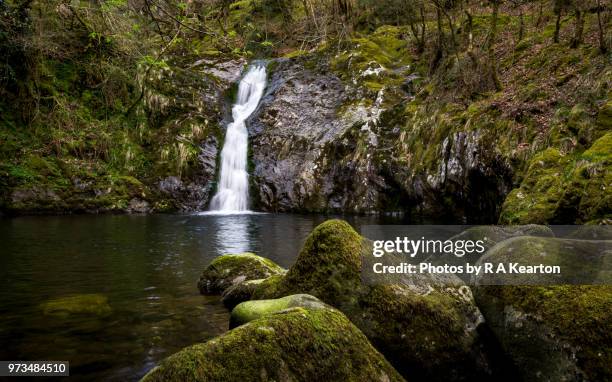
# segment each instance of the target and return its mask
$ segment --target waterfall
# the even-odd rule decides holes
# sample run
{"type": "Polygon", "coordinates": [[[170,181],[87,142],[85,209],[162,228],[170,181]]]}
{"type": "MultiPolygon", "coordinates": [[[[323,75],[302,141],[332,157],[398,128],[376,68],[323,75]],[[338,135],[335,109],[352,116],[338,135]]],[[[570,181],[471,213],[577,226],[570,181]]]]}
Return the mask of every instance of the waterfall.
{"type": "Polygon", "coordinates": [[[221,154],[221,163],[220,174],[217,191],[211,202],[211,210],[222,212],[239,212],[248,210],[248,177],[247,168],[248,134],[245,121],[256,109],[261,98],[266,84],[266,74],[265,67],[260,65],[252,65],[239,83],[236,101],[232,108],[232,116],[233,120],[227,127],[224,145],[221,154]]]}

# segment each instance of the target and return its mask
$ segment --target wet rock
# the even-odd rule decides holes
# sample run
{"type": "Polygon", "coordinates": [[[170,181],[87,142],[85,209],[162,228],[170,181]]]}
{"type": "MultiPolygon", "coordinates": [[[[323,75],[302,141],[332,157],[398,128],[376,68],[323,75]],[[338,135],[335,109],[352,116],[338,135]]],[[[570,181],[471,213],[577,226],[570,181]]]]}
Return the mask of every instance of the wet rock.
{"type": "Polygon", "coordinates": [[[287,309],[299,307],[306,308],[310,310],[315,309],[329,309],[329,306],[325,304],[315,297],[307,294],[296,294],[277,299],[248,301],[239,304],[232,310],[230,320],[230,329],[246,323],[287,309]]]}
{"type": "MultiPolygon", "coordinates": [[[[248,123],[254,169],[252,175],[256,207],[268,211],[335,211],[369,213],[375,211],[404,211],[421,215],[448,216],[468,222],[490,222],[497,218],[501,204],[512,183],[512,170],[504,158],[490,150],[481,130],[451,132],[425,149],[437,152],[427,158],[413,157],[415,150],[423,155],[425,147],[411,147],[400,142],[420,142],[419,129],[436,130],[429,115],[404,114],[396,106],[412,97],[402,89],[402,82],[396,83],[386,77],[390,74],[370,68],[363,71],[368,75],[356,81],[348,58],[346,77],[326,67],[324,61],[317,65],[298,59],[273,61],[269,85],[261,104],[248,123]],[[375,92],[362,84],[364,79],[377,84],[375,92]],[[403,127],[410,123],[409,132],[403,127]]],[[[403,81],[411,94],[415,76],[408,74],[403,81]]]]}
{"type": "Polygon", "coordinates": [[[252,253],[242,253],[240,254],[229,254],[217,257],[203,272],[198,282],[198,288],[202,294],[219,294],[228,288],[248,280],[253,280],[265,278],[275,275],[280,275],[285,272],[282,268],[270,260],[256,255],[252,253]]]}
{"type": "Polygon", "coordinates": [[[376,351],[361,332],[341,313],[333,309],[315,309],[293,308],[252,321],[206,343],[189,347],[167,358],[143,378],[144,382],[165,381],[247,381],[251,380],[272,381],[346,381],[352,380],[385,381],[403,381],[402,377],[393,369],[381,354],[376,351]]]}
{"type": "Polygon", "coordinates": [[[140,213],[141,214],[150,212],[152,209],[147,201],[138,198],[134,198],[130,200],[128,207],[127,206],[126,212],[134,214],[135,213],[140,213]]]}
{"type": "Polygon", "coordinates": [[[216,170],[216,160],[218,152],[218,141],[213,135],[200,145],[200,153],[198,156],[198,163],[197,170],[188,177],[182,178],[178,176],[168,176],[159,181],[158,186],[159,191],[165,196],[170,199],[177,210],[185,212],[203,210],[212,196],[212,185],[215,180],[216,170]]]}

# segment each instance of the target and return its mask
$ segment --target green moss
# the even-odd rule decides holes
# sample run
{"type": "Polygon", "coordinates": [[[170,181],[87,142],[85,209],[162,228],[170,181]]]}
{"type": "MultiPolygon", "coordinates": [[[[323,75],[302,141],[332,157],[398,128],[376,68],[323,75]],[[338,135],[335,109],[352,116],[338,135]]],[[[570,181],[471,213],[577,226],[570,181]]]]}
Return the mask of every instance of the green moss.
{"type": "Polygon", "coordinates": [[[211,263],[203,272],[198,283],[198,288],[202,294],[217,294],[222,292],[231,286],[247,280],[252,280],[265,278],[274,275],[279,275],[285,272],[282,268],[270,260],[256,255],[252,253],[242,253],[240,254],[230,254],[217,257],[211,263]]]}
{"type": "MultiPolygon", "coordinates": [[[[257,286],[252,298],[277,298],[298,293],[307,293],[340,310],[350,318],[403,375],[426,379],[441,380],[449,375],[479,377],[482,371],[476,363],[477,356],[475,324],[472,319],[478,315],[468,288],[438,285],[434,280],[415,281],[417,286],[413,288],[400,284],[373,286],[362,282],[361,276],[364,247],[369,244],[346,222],[339,220],[329,220],[316,227],[307,238],[295,263],[284,277],[276,276],[265,281],[257,286]]],[[[245,308],[264,311],[279,308],[283,304],[275,300],[261,305],[245,303],[245,308]]],[[[245,312],[245,317],[250,317],[250,312],[245,312]]]]}
{"type": "Polygon", "coordinates": [[[41,307],[43,314],[51,316],[63,317],[67,317],[71,315],[80,314],[91,315],[103,317],[109,315],[112,311],[106,296],[98,294],[84,294],[82,295],[78,295],[50,300],[42,304],[41,307]]]}
{"type": "Polygon", "coordinates": [[[567,285],[546,287],[530,286],[499,286],[479,287],[475,294],[479,305],[490,325],[506,351],[517,365],[524,379],[541,378],[555,380],[581,375],[586,380],[609,380],[612,376],[612,350],[609,345],[612,338],[612,288],[608,286],[592,286],[567,285]]]}
{"type": "Polygon", "coordinates": [[[264,317],[234,329],[223,335],[206,343],[192,346],[168,358],[143,378],[144,382],[163,381],[244,381],[256,378],[265,381],[289,380],[302,381],[329,380],[342,381],[382,380],[387,381],[403,381],[403,379],[375,349],[368,342],[364,335],[340,312],[330,309],[311,310],[300,308],[296,308],[264,317]]]}
{"type": "Polygon", "coordinates": [[[276,299],[248,301],[240,303],[232,310],[230,320],[230,328],[232,328],[246,323],[287,309],[300,307],[310,309],[329,309],[329,307],[313,296],[305,294],[296,294],[276,299]]]}
{"type": "Polygon", "coordinates": [[[312,294],[327,302],[332,301],[338,304],[343,300],[350,297],[352,293],[360,283],[360,279],[362,240],[361,236],[346,222],[341,220],[328,220],[315,228],[308,236],[294,264],[281,282],[278,288],[280,292],[300,291],[312,294]]]}
{"type": "Polygon", "coordinates": [[[610,214],[612,201],[606,188],[612,180],[610,172],[605,170],[610,166],[612,154],[612,133],[608,133],[597,140],[588,150],[577,156],[563,155],[556,149],[550,148],[535,156],[531,161],[525,177],[520,187],[512,191],[507,197],[503,204],[500,219],[501,224],[545,223],[550,222],[565,223],[584,222],[599,218],[607,218],[610,214]]]}

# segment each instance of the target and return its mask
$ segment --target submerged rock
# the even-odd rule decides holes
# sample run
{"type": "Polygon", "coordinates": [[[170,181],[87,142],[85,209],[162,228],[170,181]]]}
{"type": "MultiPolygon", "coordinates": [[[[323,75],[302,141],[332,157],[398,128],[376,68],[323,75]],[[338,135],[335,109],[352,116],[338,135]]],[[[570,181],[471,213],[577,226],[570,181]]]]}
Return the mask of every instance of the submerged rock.
{"type": "Polygon", "coordinates": [[[476,329],[483,319],[475,305],[470,290],[458,280],[451,285],[436,279],[418,280],[417,284],[366,285],[361,281],[362,251],[363,239],[348,223],[338,220],[330,220],[316,227],[308,237],[295,263],[285,276],[269,283],[255,298],[273,298],[299,293],[308,293],[341,310],[370,340],[404,376],[439,381],[473,380],[486,378],[489,372],[486,358],[482,352],[480,340],[476,329]]]}
{"type": "Polygon", "coordinates": [[[99,294],[82,294],[50,300],[40,305],[44,315],[62,317],[67,317],[71,315],[80,314],[97,316],[101,316],[101,317],[109,315],[112,311],[106,296],[99,294]]]}
{"type": "Polygon", "coordinates": [[[270,260],[256,255],[252,253],[242,253],[240,254],[229,254],[217,257],[203,272],[198,282],[198,288],[202,294],[218,294],[232,286],[248,280],[262,279],[274,275],[284,274],[285,270],[270,260]]]}
{"type": "Polygon", "coordinates": [[[232,310],[230,320],[230,328],[232,328],[274,313],[288,309],[299,307],[311,309],[327,309],[330,307],[315,297],[307,294],[296,294],[276,299],[248,301],[241,303],[232,310]]]}
{"type": "Polygon", "coordinates": [[[331,308],[315,309],[293,308],[252,321],[206,343],[188,347],[164,360],[143,378],[144,382],[165,381],[229,381],[349,381],[403,381],[402,377],[390,365],[381,354],[376,351],[361,332],[341,313],[331,308]]]}

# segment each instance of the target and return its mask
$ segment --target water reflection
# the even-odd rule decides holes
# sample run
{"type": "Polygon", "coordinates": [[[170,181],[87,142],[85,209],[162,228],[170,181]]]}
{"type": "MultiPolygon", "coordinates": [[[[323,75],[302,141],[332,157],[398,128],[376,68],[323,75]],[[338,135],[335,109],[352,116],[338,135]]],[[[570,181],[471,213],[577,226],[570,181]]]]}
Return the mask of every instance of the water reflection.
{"type": "Polygon", "coordinates": [[[248,215],[228,215],[224,216],[216,216],[216,235],[215,249],[218,254],[231,253],[237,253],[253,251],[255,246],[254,239],[258,236],[249,230],[251,229],[254,231],[257,229],[252,218],[248,215]]]}

